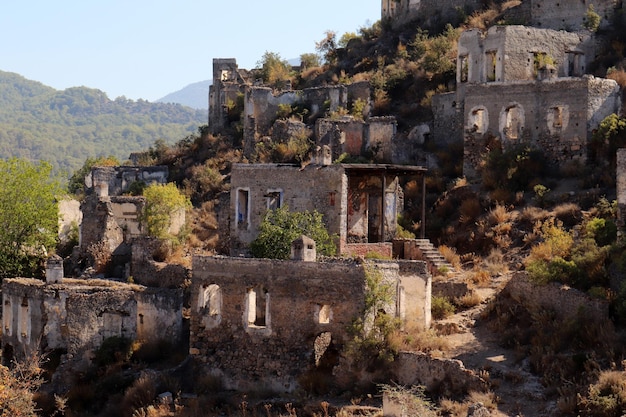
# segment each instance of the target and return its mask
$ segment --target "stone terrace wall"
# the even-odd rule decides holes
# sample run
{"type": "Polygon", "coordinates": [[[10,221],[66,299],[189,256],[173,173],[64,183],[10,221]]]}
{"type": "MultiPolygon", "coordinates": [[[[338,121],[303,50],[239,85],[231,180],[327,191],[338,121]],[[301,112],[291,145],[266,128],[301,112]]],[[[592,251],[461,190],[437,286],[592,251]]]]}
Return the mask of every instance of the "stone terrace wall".
{"type": "Polygon", "coordinates": [[[506,286],[504,291],[507,291],[511,298],[526,306],[553,310],[561,319],[576,319],[579,313],[583,312],[584,316],[596,321],[607,321],[609,312],[609,306],[606,301],[591,297],[575,289],[556,283],[550,283],[546,285],[538,285],[531,282],[525,272],[519,272],[514,274],[506,286]]]}
{"type": "Polygon", "coordinates": [[[462,12],[469,15],[474,11],[478,9],[483,3],[479,0],[382,0],[382,19],[391,19],[393,27],[397,27],[407,23],[413,20],[418,19],[420,23],[428,25],[436,25],[450,21],[457,22],[461,17],[462,12]]]}
{"type": "Polygon", "coordinates": [[[363,266],[350,261],[334,262],[306,262],[229,258],[194,257],[193,267],[190,353],[213,370],[218,370],[227,388],[244,389],[261,387],[289,391],[296,387],[298,376],[315,365],[314,347],[320,335],[330,333],[330,343],[327,352],[337,351],[348,338],[347,330],[353,319],[359,315],[364,305],[365,283],[363,266]],[[252,289],[268,293],[266,327],[248,326],[246,316],[247,290],[252,289]],[[199,299],[211,283],[219,286],[219,312],[200,308],[199,299]],[[320,308],[328,305],[328,324],[320,320],[320,308]]]}

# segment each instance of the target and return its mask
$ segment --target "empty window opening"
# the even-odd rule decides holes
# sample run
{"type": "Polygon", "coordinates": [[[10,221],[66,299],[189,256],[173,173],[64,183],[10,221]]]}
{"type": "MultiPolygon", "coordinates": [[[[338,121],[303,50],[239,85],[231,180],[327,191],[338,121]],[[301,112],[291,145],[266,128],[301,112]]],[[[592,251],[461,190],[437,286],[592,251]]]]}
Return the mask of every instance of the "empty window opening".
{"type": "Polygon", "coordinates": [[[497,55],[497,51],[488,51],[485,56],[486,60],[486,78],[488,82],[496,81],[496,69],[497,55]]]}
{"type": "Polygon", "coordinates": [[[506,117],[505,122],[504,133],[508,139],[519,139],[520,131],[522,127],[521,118],[521,113],[519,107],[513,106],[506,109],[505,116],[506,117]]]}
{"type": "Polygon", "coordinates": [[[230,78],[230,71],[226,70],[222,70],[221,73],[221,81],[228,81],[230,78]]]}
{"type": "Polygon", "coordinates": [[[572,77],[576,77],[584,75],[584,54],[577,52],[568,52],[567,56],[568,70],[568,76],[572,77]]]}
{"type": "Polygon", "coordinates": [[[13,330],[13,313],[12,306],[10,300],[6,299],[4,302],[3,313],[3,325],[4,331],[7,336],[12,336],[13,330]]]}
{"type": "Polygon", "coordinates": [[[539,76],[541,69],[545,69],[549,66],[555,65],[554,59],[551,56],[544,52],[533,52],[533,74],[535,77],[539,76]]]}
{"type": "Polygon", "coordinates": [[[467,55],[463,55],[459,57],[459,60],[460,82],[466,82],[468,81],[469,73],[469,62],[468,57],[467,55]]]}
{"type": "Polygon", "coordinates": [[[211,316],[216,316],[220,315],[221,311],[221,290],[219,286],[215,284],[210,284],[210,285],[202,287],[199,297],[198,304],[198,311],[203,312],[211,316]]]}
{"type": "Polygon", "coordinates": [[[244,228],[248,228],[249,224],[249,208],[250,203],[249,199],[250,191],[247,189],[238,189],[236,196],[236,215],[237,223],[238,227],[244,228]]]}
{"type": "Polygon", "coordinates": [[[553,115],[553,127],[556,128],[562,128],[563,126],[563,108],[559,106],[551,108],[553,115]]]}
{"type": "Polygon", "coordinates": [[[487,113],[486,109],[482,108],[478,108],[471,111],[469,116],[468,125],[469,130],[473,133],[477,133],[481,134],[486,132],[488,123],[487,118],[487,113]]]}
{"type": "Polygon", "coordinates": [[[275,210],[282,207],[283,203],[283,191],[280,189],[269,189],[266,194],[267,204],[267,210],[275,210]]]}
{"type": "Polygon", "coordinates": [[[331,319],[332,311],[329,305],[323,304],[325,305],[317,305],[316,314],[316,316],[318,324],[329,324],[331,319]]]}
{"type": "Polygon", "coordinates": [[[20,306],[18,320],[18,337],[22,340],[28,342],[30,334],[30,320],[29,303],[27,298],[23,298],[22,302],[20,306]]]}
{"type": "Polygon", "coordinates": [[[267,313],[269,306],[269,293],[265,290],[256,290],[252,288],[248,290],[247,297],[247,323],[249,327],[267,327],[267,313]]]}

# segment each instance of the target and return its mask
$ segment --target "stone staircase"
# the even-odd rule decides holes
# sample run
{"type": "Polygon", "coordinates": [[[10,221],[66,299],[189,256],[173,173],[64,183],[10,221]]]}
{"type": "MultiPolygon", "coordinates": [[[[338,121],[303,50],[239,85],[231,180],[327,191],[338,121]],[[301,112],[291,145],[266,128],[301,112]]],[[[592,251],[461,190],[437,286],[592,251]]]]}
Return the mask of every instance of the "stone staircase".
{"type": "Polygon", "coordinates": [[[454,271],[455,269],[441,254],[437,248],[431,243],[429,239],[414,239],[413,241],[415,244],[414,252],[420,256],[422,260],[426,261],[429,266],[429,270],[434,274],[443,270],[446,270],[450,272],[454,271]]]}

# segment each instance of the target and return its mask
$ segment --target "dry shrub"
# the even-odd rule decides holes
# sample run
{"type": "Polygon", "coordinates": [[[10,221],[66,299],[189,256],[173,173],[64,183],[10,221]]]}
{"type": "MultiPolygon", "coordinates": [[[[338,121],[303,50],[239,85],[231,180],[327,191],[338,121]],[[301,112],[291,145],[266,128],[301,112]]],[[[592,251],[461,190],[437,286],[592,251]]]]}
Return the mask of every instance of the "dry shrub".
{"type": "Polygon", "coordinates": [[[626,71],[623,69],[615,69],[610,71],[608,71],[606,77],[608,78],[616,81],[622,89],[626,89],[626,71]]]}
{"type": "Polygon", "coordinates": [[[464,402],[459,402],[448,399],[441,400],[440,405],[441,410],[445,415],[456,416],[464,416],[468,415],[469,408],[473,405],[480,403],[492,413],[489,415],[503,415],[497,412],[497,395],[492,392],[484,392],[470,391],[464,402]]]}
{"type": "Polygon", "coordinates": [[[508,267],[504,257],[504,253],[498,249],[493,249],[486,258],[485,257],[482,263],[482,267],[492,276],[495,276],[502,273],[506,273],[508,271],[508,267]]]}
{"type": "Polygon", "coordinates": [[[509,222],[515,220],[516,216],[517,216],[516,212],[512,212],[507,209],[503,204],[498,203],[493,209],[491,209],[488,216],[489,222],[492,225],[497,225],[503,223],[509,222]]]}
{"type": "Polygon", "coordinates": [[[386,91],[382,90],[376,90],[374,93],[373,112],[376,114],[386,114],[389,112],[391,101],[386,91]]]}
{"type": "Polygon", "coordinates": [[[94,268],[96,274],[106,273],[110,265],[112,258],[112,254],[110,249],[104,241],[99,242],[90,244],[87,250],[88,258],[92,267],[94,268]]]}
{"type": "Polygon", "coordinates": [[[541,208],[532,206],[522,209],[520,217],[520,221],[526,222],[533,225],[538,221],[543,221],[549,216],[549,212],[541,208]]]}
{"type": "Polygon", "coordinates": [[[512,204],[515,200],[515,194],[509,190],[502,188],[497,188],[489,193],[489,198],[493,201],[498,203],[507,204],[512,204]]]}
{"type": "Polygon", "coordinates": [[[574,203],[563,203],[553,208],[552,213],[554,217],[562,222],[566,226],[570,227],[580,223],[583,217],[582,212],[580,206],[574,203]]]}
{"type": "Polygon", "coordinates": [[[454,268],[460,268],[461,264],[460,256],[459,256],[454,248],[442,245],[437,248],[446,261],[450,263],[454,268]]]}
{"type": "Polygon", "coordinates": [[[589,386],[588,392],[586,397],[580,399],[579,407],[588,413],[584,415],[599,416],[616,416],[621,415],[626,405],[626,372],[609,370],[601,372],[597,383],[589,386]]]}
{"type": "Polygon", "coordinates": [[[132,416],[135,411],[151,405],[155,401],[157,394],[157,385],[156,377],[149,375],[142,375],[127,389],[121,403],[121,407],[124,415],[132,416]]]}
{"type": "Polygon", "coordinates": [[[463,200],[459,209],[460,213],[460,217],[459,219],[460,223],[470,223],[474,221],[482,212],[482,208],[479,200],[477,197],[474,197],[463,200]]]}
{"type": "Polygon", "coordinates": [[[468,18],[467,23],[468,28],[475,28],[485,30],[492,26],[498,18],[500,14],[498,10],[493,8],[491,8],[483,11],[479,11],[474,13],[468,18]]]}
{"type": "Polygon", "coordinates": [[[469,281],[475,285],[482,287],[486,287],[490,285],[492,275],[486,270],[481,268],[475,268],[471,273],[469,277],[469,281]]]}
{"type": "Polygon", "coordinates": [[[203,203],[199,209],[193,210],[191,221],[191,233],[188,240],[189,246],[193,248],[199,248],[206,251],[210,251],[214,250],[218,242],[218,223],[215,211],[215,201],[209,201],[203,203]]]}
{"type": "Polygon", "coordinates": [[[463,309],[468,309],[475,306],[480,304],[482,301],[482,299],[478,293],[474,291],[470,291],[462,296],[454,300],[454,304],[458,306],[463,309]]]}
{"type": "Polygon", "coordinates": [[[413,327],[408,327],[405,329],[396,331],[390,335],[388,341],[390,345],[395,351],[399,351],[403,350],[408,351],[431,352],[447,352],[450,348],[449,341],[444,337],[440,336],[432,329],[423,330],[413,327]]]}

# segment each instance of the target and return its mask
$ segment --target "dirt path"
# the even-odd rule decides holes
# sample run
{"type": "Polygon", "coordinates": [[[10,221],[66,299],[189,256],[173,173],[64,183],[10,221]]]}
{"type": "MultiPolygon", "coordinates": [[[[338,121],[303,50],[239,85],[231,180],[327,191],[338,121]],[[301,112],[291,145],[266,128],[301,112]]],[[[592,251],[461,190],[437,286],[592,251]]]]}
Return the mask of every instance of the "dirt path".
{"type": "Polygon", "coordinates": [[[492,288],[482,288],[477,290],[484,302],[470,309],[459,313],[443,321],[457,331],[445,337],[449,343],[450,348],[445,354],[446,358],[461,360],[467,369],[471,369],[486,375],[491,383],[493,392],[498,396],[498,408],[505,416],[542,417],[556,414],[556,403],[546,400],[544,388],[541,384],[539,378],[529,373],[529,362],[516,356],[515,351],[502,348],[497,343],[497,334],[490,330],[480,319],[481,312],[488,306],[489,301],[493,299],[508,280],[509,276],[503,276],[496,282],[492,288]]]}

